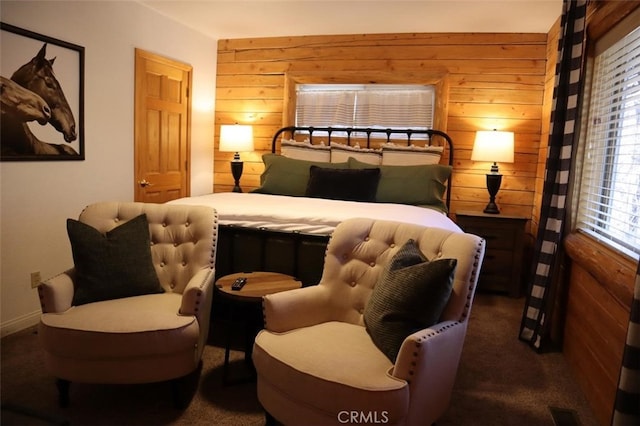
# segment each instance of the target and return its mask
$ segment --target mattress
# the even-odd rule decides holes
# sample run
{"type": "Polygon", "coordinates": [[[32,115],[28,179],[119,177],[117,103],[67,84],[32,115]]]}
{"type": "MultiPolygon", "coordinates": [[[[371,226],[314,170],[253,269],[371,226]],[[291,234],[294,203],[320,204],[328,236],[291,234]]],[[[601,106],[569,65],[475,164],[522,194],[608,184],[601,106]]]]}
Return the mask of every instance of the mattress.
{"type": "Polygon", "coordinates": [[[173,200],[167,203],[186,205],[205,205],[215,208],[218,213],[220,225],[232,225],[251,228],[260,228],[285,232],[296,232],[319,235],[329,235],[339,223],[349,218],[361,217],[379,220],[389,220],[447,229],[456,232],[463,232],[454,222],[441,212],[434,209],[409,205],[382,203],[372,203],[275,195],[255,193],[230,193],[215,193],[173,200]]]}

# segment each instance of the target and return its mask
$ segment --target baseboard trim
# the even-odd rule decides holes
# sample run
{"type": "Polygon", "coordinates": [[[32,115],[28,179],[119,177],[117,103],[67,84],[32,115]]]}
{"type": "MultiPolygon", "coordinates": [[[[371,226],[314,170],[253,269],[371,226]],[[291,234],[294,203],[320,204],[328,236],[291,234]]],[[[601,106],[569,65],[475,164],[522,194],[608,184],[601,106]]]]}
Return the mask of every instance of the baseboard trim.
{"type": "Polygon", "coordinates": [[[11,320],[5,322],[0,325],[0,337],[4,337],[11,334],[18,332],[33,326],[37,325],[40,319],[41,313],[42,311],[38,310],[33,312],[11,320]]]}

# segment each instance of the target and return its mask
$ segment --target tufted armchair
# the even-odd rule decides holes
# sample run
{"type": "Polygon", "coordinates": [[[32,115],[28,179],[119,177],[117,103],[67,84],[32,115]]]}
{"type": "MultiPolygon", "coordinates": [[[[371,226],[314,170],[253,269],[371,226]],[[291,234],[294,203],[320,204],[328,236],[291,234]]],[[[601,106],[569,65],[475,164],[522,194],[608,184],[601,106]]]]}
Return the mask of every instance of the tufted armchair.
{"type": "Polygon", "coordinates": [[[254,344],[253,359],[257,373],[257,389],[259,399],[271,420],[275,419],[287,425],[323,425],[353,423],[366,424],[427,425],[436,421],[448,407],[462,350],[479,271],[484,255],[485,241],[475,235],[395,222],[364,219],[351,219],[341,223],[335,230],[327,248],[322,278],[318,285],[267,296],[263,299],[265,329],[258,334],[254,344]],[[415,332],[404,339],[394,363],[377,348],[365,327],[363,313],[374,287],[386,265],[408,239],[415,239],[422,253],[430,260],[453,258],[457,259],[452,292],[437,324],[415,332]]]}
{"type": "Polygon", "coordinates": [[[164,292],[98,301],[73,306],[74,292],[77,288],[77,269],[73,268],[41,283],[38,288],[42,312],[39,328],[39,338],[44,349],[46,366],[58,380],[61,406],[68,404],[69,382],[113,384],[145,383],[167,381],[183,377],[197,370],[208,337],[218,224],[216,210],[206,207],[124,202],[105,202],[90,205],[82,211],[78,222],[89,225],[104,234],[144,213],[147,217],[151,248],[150,271],[154,270],[164,292]]]}

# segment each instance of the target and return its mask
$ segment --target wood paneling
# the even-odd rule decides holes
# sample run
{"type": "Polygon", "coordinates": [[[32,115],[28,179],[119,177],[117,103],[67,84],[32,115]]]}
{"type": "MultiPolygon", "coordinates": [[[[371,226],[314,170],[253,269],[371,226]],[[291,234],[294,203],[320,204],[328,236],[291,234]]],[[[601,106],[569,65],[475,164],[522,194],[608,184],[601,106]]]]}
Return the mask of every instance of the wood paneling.
{"type": "MultiPolygon", "coordinates": [[[[456,148],[451,209],[483,209],[488,200],[484,177],[490,164],[470,162],[470,155],[476,130],[496,129],[515,131],[516,163],[500,165],[505,177],[497,200],[503,212],[531,217],[534,204],[542,121],[550,115],[543,112],[548,78],[548,34],[517,34],[413,33],[408,34],[372,34],[220,40],[218,46],[216,125],[238,122],[253,124],[256,137],[256,153],[242,155],[246,167],[240,184],[246,190],[257,187],[262,169],[261,154],[270,151],[271,136],[281,125],[288,125],[287,96],[291,89],[287,85],[287,79],[294,75],[316,75],[319,81],[344,78],[348,74],[359,76],[363,82],[388,80],[393,75],[398,82],[421,83],[434,76],[443,80],[443,105],[446,115],[441,121],[441,129],[452,135],[456,148]]],[[[230,155],[217,152],[218,141],[216,137],[214,192],[229,191],[233,184],[228,163],[230,155]]]]}
{"type": "Polygon", "coordinates": [[[542,200],[548,143],[550,132],[551,114],[555,81],[555,71],[557,59],[560,30],[560,17],[549,31],[546,49],[547,63],[545,74],[543,101],[543,107],[541,110],[541,121],[542,125],[541,129],[540,142],[538,146],[537,159],[535,177],[535,184],[534,199],[531,222],[531,230],[534,237],[537,235],[540,219],[540,212],[542,200]]]}
{"type": "Polygon", "coordinates": [[[571,259],[569,291],[564,332],[563,351],[573,375],[580,384],[598,421],[603,425],[610,425],[610,417],[612,413],[633,295],[633,285],[635,278],[635,265],[630,259],[623,256],[582,234],[573,233],[565,239],[565,247],[571,259]]]}

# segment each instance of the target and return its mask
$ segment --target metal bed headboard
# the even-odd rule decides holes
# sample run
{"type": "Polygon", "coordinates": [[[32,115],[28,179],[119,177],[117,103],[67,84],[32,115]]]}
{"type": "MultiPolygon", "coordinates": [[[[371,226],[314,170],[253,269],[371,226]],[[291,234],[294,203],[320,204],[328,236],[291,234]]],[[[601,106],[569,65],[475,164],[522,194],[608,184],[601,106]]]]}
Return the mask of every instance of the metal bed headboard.
{"type": "MultiPolygon", "coordinates": [[[[313,136],[314,132],[322,132],[327,134],[321,136],[327,138],[327,145],[331,144],[332,133],[346,134],[346,144],[350,146],[351,138],[357,138],[359,141],[363,139],[362,134],[366,134],[366,148],[370,148],[371,135],[382,135],[386,138],[386,142],[390,142],[393,135],[407,135],[407,146],[411,145],[413,135],[426,135],[426,144],[431,147],[433,137],[439,137],[445,141],[445,150],[448,146],[448,165],[453,167],[454,153],[454,149],[452,140],[450,136],[444,132],[437,130],[429,129],[425,130],[405,129],[381,129],[349,127],[324,127],[288,126],[279,129],[274,135],[272,141],[272,153],[276,153],[276,147],[281,135],[288,132],[293,140],[296,133],[304,133],[308,134],[310,143],[313,144],[313,136]]],[[[446,190],[446,206],[450,210],[451,190],[451,177],[449,177],[446,190]]],[[[345,139],[343,135],[340,139],[345,139]]]]}

